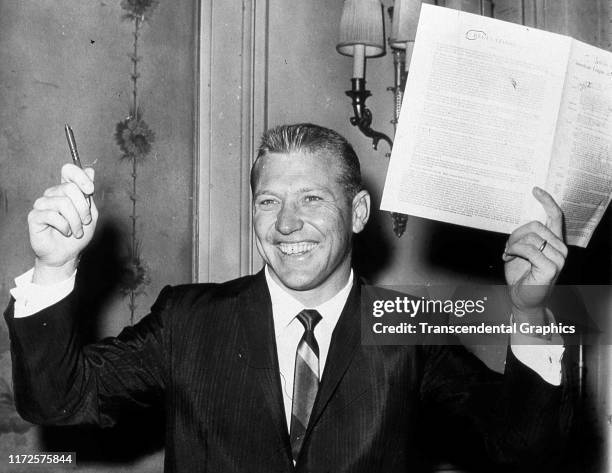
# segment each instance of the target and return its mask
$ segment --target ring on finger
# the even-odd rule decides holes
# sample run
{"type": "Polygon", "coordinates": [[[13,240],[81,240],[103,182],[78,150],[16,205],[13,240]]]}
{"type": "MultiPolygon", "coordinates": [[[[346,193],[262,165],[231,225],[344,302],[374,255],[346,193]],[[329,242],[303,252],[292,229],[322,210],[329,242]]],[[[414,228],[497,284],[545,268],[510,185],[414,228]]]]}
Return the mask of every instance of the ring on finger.
{"type": "Polygon", "coordinates": [[[543,243],[542,243],[538,249],[539,252],[543,252],[546,247],[548,243],[548,241],[544,239],[543,243]]]}

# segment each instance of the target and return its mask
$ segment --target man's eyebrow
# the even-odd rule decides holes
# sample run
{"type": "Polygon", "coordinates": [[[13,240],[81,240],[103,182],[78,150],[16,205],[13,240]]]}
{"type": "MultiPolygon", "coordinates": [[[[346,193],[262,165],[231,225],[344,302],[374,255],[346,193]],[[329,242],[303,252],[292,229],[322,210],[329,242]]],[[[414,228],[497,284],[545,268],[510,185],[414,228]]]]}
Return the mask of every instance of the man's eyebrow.
{"type": "Polygon", "coordinates": [[[264,190],[259,190],[255,191],[254,196],[265,195],[276,195],[274,192],[266,189],[262,189],[264,190]]]}
{"type": "MultiPolygon", "coordinates": [[[[296,192],[301,194],[311,192],[324,192],[332,194],[332,190],[325,186],[319,187],[303,187],[296,190],[296,192]]],[[[263,189],[255,191],[254,196],[267,195],[277,195],[278,193],[271,190],[266,189],[263,189]]]]}
{"type": "Polygon", "coordinates": [[[298,193],[304,193],[322,191],[329,193],[332,193],[330,189],[328,187],[324,186],[319,186],[321,187],[304,187],[297,190],[298,193]]]}

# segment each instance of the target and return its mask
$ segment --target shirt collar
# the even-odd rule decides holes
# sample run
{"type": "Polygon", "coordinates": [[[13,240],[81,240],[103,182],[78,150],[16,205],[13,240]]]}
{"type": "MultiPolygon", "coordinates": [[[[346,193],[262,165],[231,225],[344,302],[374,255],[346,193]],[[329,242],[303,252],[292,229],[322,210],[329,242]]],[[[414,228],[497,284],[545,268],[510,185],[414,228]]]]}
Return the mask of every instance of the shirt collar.
{"type": "Polygon", "coordinates": [[[283,329],[287,327],[301,310],[305,309],[313,309],[318,311],[322,317],[321,323],[328,324],[332,330],[335,326],[340,316],[348,298],[352,285],[354,277],[352,269],[346,284],[337,294],[325,302],[315,307],[306,307],[299,301],[290,294],[271,277],[267,264],[265,267],[265,276],[271,298],[275,331],[276,336],[279,336],[283,329]]]}

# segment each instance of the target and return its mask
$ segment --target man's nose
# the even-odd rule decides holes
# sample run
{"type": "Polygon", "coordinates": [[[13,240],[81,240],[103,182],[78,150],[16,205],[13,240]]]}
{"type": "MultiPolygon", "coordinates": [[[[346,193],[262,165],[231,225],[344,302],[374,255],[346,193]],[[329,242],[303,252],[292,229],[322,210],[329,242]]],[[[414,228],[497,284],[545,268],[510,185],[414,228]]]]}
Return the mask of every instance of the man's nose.
{"type": "Polygon", "coordinates": [[[277,216],[276,225],[276,230],[283,234],[289,234],[302,229],[303,223],[299,213],[299,210],[295,205],[285,204],[284,203],[277,216]]]}

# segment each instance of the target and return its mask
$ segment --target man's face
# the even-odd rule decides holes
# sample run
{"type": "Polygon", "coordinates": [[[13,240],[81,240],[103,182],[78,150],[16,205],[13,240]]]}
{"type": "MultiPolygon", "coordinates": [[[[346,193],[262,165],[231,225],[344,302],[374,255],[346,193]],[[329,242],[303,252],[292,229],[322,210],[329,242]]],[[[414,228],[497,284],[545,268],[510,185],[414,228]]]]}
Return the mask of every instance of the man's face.
{"type": "Polygon", "coordinates": [[[330,298],[346,284],[350,270],[352,232],[360,232],[367,220],[369,212],[369,195],[363,190],[350,202],[345,193],[345,189],[338,181],[339,167],[335,158],[326,154],[313,154],[299,151],[287,154],[273,153],[261,157],[258,163],[258,176],[255,183],[253,203],[253,218],[257,247],[262,257],[269,267],[273,278],[292,292],[300,301],[318,304],[330,298]]]}

